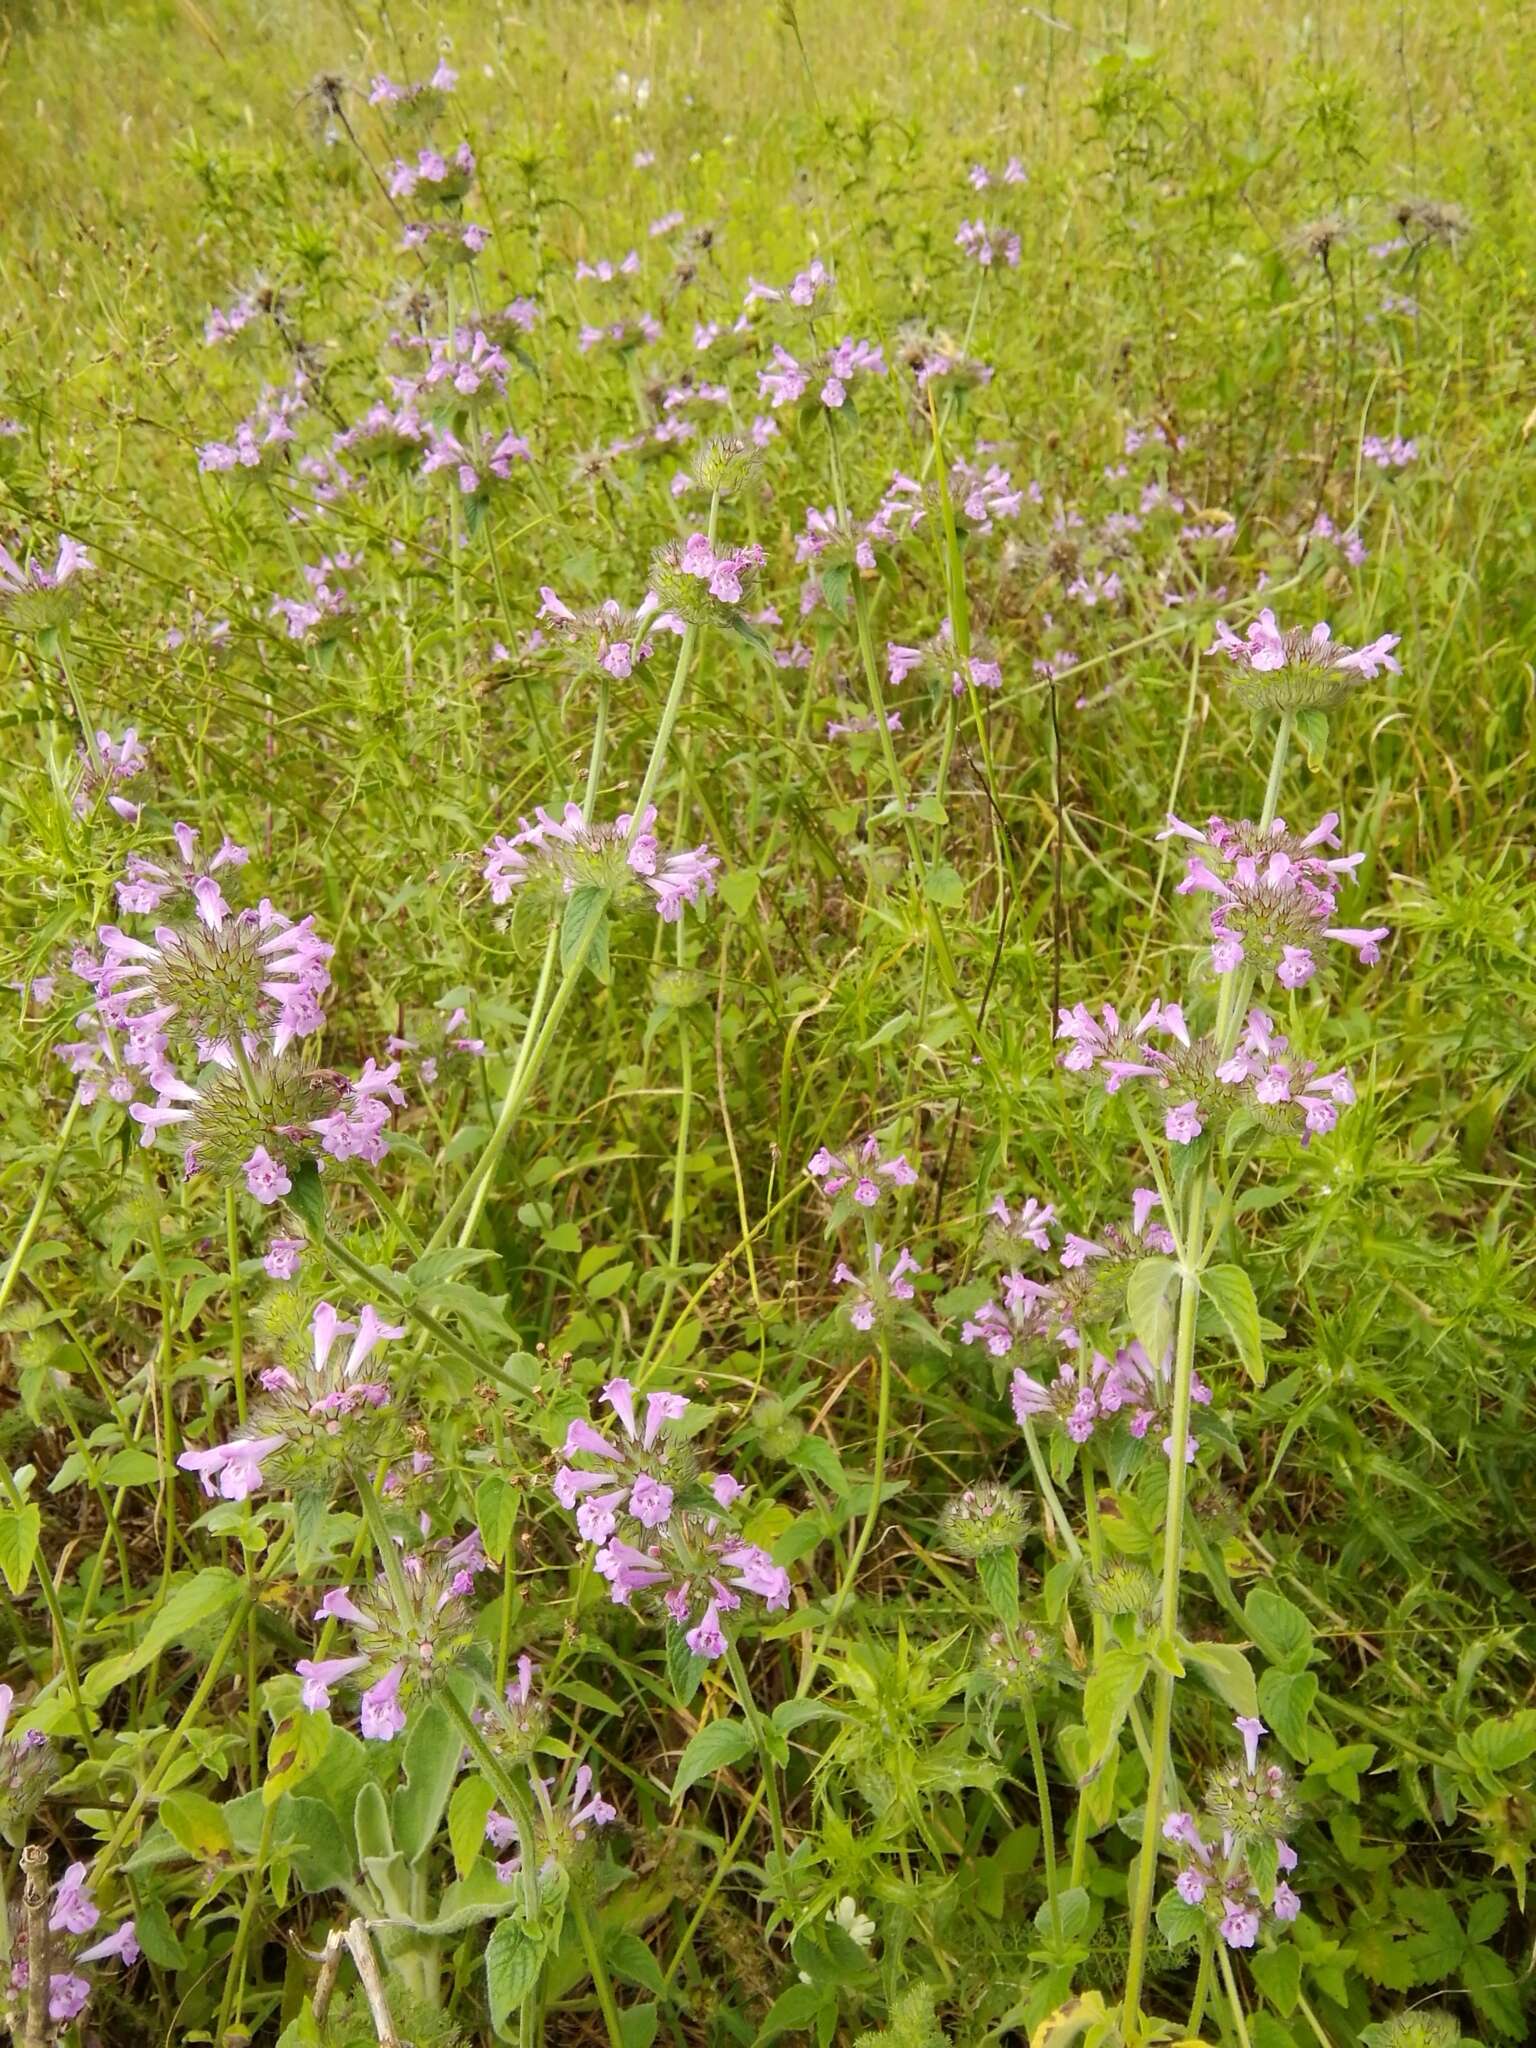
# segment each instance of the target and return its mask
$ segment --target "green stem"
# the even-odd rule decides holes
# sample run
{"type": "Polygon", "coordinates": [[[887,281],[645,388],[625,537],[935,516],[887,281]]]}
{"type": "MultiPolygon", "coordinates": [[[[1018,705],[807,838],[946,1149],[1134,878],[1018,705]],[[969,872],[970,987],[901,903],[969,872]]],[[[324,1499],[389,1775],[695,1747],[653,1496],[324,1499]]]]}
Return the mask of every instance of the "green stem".
{"type": "Polygon", "coordinates": [[[1201,1936],[1200,1962],[1195,1989],[1185,2030],[1189,2037],[1198,2039],[1206,2008],[1213,1962],[1212,1939],[1208,1931],[1201,1936]]]}
{"type": "Polygon", "coordinates": [[[1279,718],[1260,825],[1261,832],[1266,832],[1273,823],[1278,809],[1281,787],[1293,726],[1293,714],[1285,711],[1279,718]]]}
{"type": "Polygon", "coordinates": [[[882,1327],[879,1332],[879,1351],[876,1438],[874,1449],[871,1498],[865,1518],[846,1565],[830,1612],[820,1638],[814,1639],[797,1686],[797,1698],[807,1694],[821,1659],[821,1643],[836,1626],[852,1593],[859,1569],[870,1543],[881,1508],[889,1426],[891,1369],[889,1343],[882,1327]]]}
{"type": "MultiPolygon", "coordinates": [[[[1166,1656],[1173,1652],[1177,1634],[1191,1396],[1200,1283],[1198,1270],[1182,1268],[1175,1357],[1175,1378],[1160,1603],[1160,1647],[1166,1656]]],[[[1140,1999],[1145,1969],[1164,1811],[1163,1799],[1176,1679],[1171,1669],[1158,1663],[1148,1782],[1131,1926],[1122,2027],[1126,2039],[1134,2044],[1140,2036],[1140,1999]]]]}
{"type": "Polygon", "coordinates": [[[1251,2042],[1229,1957],[1224,1943],[1218,1942],[1216,1946],[1216,1954],[1228,1999],[1236,2031],[1242,2048],[1251,2048],[1251,2042]]]}
{"type": "Polygon", "coordinates": [[[573,1894],[570,1901],[572,1911],[602,2012],[610,2048],[625,2048],[625,2037],[612,1986],[588,1915],[582,1902],[573,1894]]]}
{"type": "Polygon", "coordinates": [[[703,1894],[670,1960],[662,1972],[663,1991],[678,1970],[725,1877],[733,1866],[757,1812],[765,1797],[765,1782],[760,1782],[750,1799],[735,1836],[717,1865],[703,1894]]]}
{"type": "Polygon", "coordinates": [[[1059,1946],[1062,1940],[1062,1932],[1053,1812],[1034,1699],[1026,1694],[1023,1704],[1039,1809],[1047,1893],[1051,1914],[1053,1937],[1059,1946]]]}
{"type": "Polygon", "coordinates": [[[777,1766],[770,1750],[765,1732],[765,1720],[758,1710],[745,1666],[736,1643],[728,1638],[726,1656],[739,1703],[751,1730],[767,1795],[775,1855],[781,1874],[787,1867],[787,1854],[777,1766]]]}
{"type": "MultiPolygon", "coordinates": [[[[524,1923],[531,1937],[539,1936],[541,1907],[537,1852],[537,1827],[532,1800],[507,1771],[450,1685],[441,1688],[442,1701],[488,1782],[507,1808],[518,1832],[524,1923]]],[[[535,2032],[534,2024],[537,1983],[524,1995],[519,2016],[519,2041],[524,2044],[532,2043],[535,2032]]]]}
{"type": "Polygon", "coordinates": [[[0,1282],[0,1312],[5,1308],[41,1221],[58,1175],[73,1126],[81,1106],[81,1099],[78,1092],[72,1100],[45,1170],[42,1182],[0,1282]]]}

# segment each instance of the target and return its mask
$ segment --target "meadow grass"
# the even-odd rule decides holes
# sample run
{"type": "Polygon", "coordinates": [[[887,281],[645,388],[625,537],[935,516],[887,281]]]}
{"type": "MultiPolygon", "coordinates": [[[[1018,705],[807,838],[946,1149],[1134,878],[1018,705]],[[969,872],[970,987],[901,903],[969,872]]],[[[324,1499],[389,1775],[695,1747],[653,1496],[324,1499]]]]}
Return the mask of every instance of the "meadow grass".
{"type": "Polygon", "coordinates": [[[410,0],[57,0],[0,25],[0,492],[4,974],[0,1466],[4,2015],[19,2043],[690,2042],[1441,2044],[1525,2040],[1532,1999],[1531,1217],[1533,517],[1536,28],[1518,8],[769,3],[416,5],[410,0]],[[1337,918],[1391,935],[1291,988],[1213,971],[1209,907],[1164,816],[1314,822],[1331,810],[1354,867],[1337,918]],[[1352,1076],[1346,1113],[1216,1103],[1250,996],[1309,1060],[1352,1076]],[[293,970],[327,1015],[273,1058],[276,1009],[233,956],[264,898],[335,948],[293,970]],[[1169,1034],[1123,1088],[1062,1067],[1059,1014],[1187,1009],[1198,1075],[1169,1034]],[[1346,690],[1212,650],[1265,609],[1355,647],[1399,636],[1346,690]],[[148,1051],[126,1026],[117,927],[186,971],[148,1051]],[[306,1380],[317,1303],[393,1329],[347,1379],[349,1332],[306,1380]],[[393,167],[469,142],[469,189],[444,205],[393,167]],[[594,1511],[597,1425],[642,1491],[594,1511]],[[1146,1401],[1108,1395],[1104,1360],[1149,1351],[1146,1401]],[[1040,1242],[998,1231],[996,1200],[1050,1205],[1040,1242]],[[457,80],[412,102],[370,93],[445,63],[457,80]],[[586,822],[486,849],[570,802],[586,822]],[[91,565],[38,590],[68,536],[91,565]]]}

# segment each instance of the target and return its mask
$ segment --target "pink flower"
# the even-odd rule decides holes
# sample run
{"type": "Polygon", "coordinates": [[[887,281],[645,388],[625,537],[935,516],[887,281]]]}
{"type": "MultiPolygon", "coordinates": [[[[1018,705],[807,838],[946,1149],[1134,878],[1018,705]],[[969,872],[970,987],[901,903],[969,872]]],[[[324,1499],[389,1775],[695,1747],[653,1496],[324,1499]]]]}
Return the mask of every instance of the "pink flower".
{"type": "Polygon", "coordinates": [[[98,1922],[100,1914],[88,1890],[89,1867],[83,1862],[71,1864],[56,1889],[48,1923],[52,1931],[66,1931],[77,1935],[89,1932],[98,1922]]]}
{"type": "Polygon", "coordinates": [[[398,1700],[404,1669],[403,1664],[397,1663],[362,1694],[360,1705],[360,1732],[365,1740],[389,1741],[404,1728],[406,1718],[398,1700]]]}
{"type": "Polygon", "coordinates": [[[361,1656],[315,1659],[300,1659],[294,1668],[303,1681],[300,1700],[307,1711],[322,1711],[329,1707],[331,1700],[331,1687],[365,1667],[368,1660],[361,1656]]]}
{"type": "Polygon", "coordinates": [[[243,1170],[249,1193],[264,1205],[274,1202],[291,1191],[292,1181],[285,1168],[279,1161],[273,1159],[264,1146],[258,1145],[244,1163],[243,1170]]]}

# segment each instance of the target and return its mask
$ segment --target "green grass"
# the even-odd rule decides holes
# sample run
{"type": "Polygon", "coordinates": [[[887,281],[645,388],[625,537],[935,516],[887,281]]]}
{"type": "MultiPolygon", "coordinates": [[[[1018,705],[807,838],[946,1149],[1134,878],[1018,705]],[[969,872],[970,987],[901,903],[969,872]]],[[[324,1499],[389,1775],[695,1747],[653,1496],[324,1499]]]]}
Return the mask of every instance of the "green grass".
{"type": "MultiPolygon", "coordinates": [[[[0,1284],[0,1674],[54,1751],[29,1813],[0,1786],[0,1832],[92,1870],[104,1930],[133,1914],[144,1960],[100,1963],[69,2041],[347,2044],[384,2038],[349,1961],[323,2027],[311,2014],[326,1932],[362,1915],[400,2037],[428,2042],[1024,2041],[1076,1997],[1045,2042],[1194,2035],[1244,2048],[1414,2044],[1404,2011],[1489,2045],[1530,2031],[1532,1207],[1532,323],[1536,313],[1536,31],[1515,9],[769,4],[60,3],[0,29],[0,543],[50,561],[67,533],[96,566],[63,637],[0,632],[5,1278],[0,1284]],[[1356,644],[1395,632],[1402,673],[1369,680],[1282,759],[1279,815],[1304,828],[1331,808],[1363,860],[1343,914],[1392,929],[1383,959],[1264,1000],[1321,1068],[1348,1063],[1360,1099],[1327,1135],[1166,1150],[1179,1213],[1211,1221],[1213,1262],[1249,1276],[1260,1327],[1235,1337],[1206,1282],[1193,1362],[1213,1392],[1181,1517],[1150,1435],[1044,1433],[1038,1470],[1008,1403],[1010,1366],[1054,1372],[1046,1344],[998,1362],[960,1332],[994,1285],[988,1206],[1033,1194],[1096,1239],[1150,1174],[1129,1109],[1058,1066],[1055,1006],[1181,999],[1199,1030],[1217,1014],[1203,921],[1163,815],[1258,817],[1273,757],[1210,643],[1263,607],[1356,644]],[[225,893],[313,917],[335,952],[320,1059],[344,1076],[414,1039],[384,1162],[301,1173],[283,1209],[182,1170],[174,1130],[146,1152],[118,1102],[80,1106],[54,1045],[83,1037],[70,950],[114,918],[125,856],[164,859],[176,820],[252,848],[225,893]],[[618,1821],[559,1851],[541,1887],[499,1882],[477,1839],[486,1800],[537,1802],[522,1755],[470,1756],[441,1697],[390,1744],[358,1741],[355,1686],[304,1716],[294,1673],[325,1590],[364,1582],[422,1514],[434,1539],[480,1531],[497,1568],[475,1580],[448,1697],[478,1703],[530,1654],[550,1715],[535,1777],[592,1767],[618,1821]],[[701,1667],[642,1597],[616,1607],[552,1484],[566,1427],[615,1373],[692,1398],[702,1464],[748,1482],[733,1521],[791,1574],[789,1615],[744,1602],[729,1656],[701,1667]],[[1296,1789],[1301,1917],[1232,1952],[1165,1903],[1139,1956],[1135,1889],[1161,1671],[1179,1654],[1170,1758],[1185,1805],[1237,1752],[1231,1717],[1256,1697],[1296,1789]],[[319,1298],[410,1326],[386,1351],[395,1431],[366,1449],[433,1467],[379,1502],[361,1449],[313,1486],[210,1502],[175,1456],[233,1435],[262,1366],[301,1359],[319,1298]],[[705,526],[709,491],[672,492],[705,443],[768,413],[781,427],[747,486],[716,506],[719,543],[763,547],[752,631],[711,623],[602,687],[525,643],[547,584],[571,605],[640,601],[656,549],[705,526]],[[321,499],[301,470],[412,366],[402,342],[524,295],[539,307],[489,419],[532,451],[482,503],[416,462],[341,457],[355,487],[321,499]],[[651,770],[663,852],[709,843],[719,890],[674,926],[582,894],[554,945],[546,912],[490,904],[480,850],[542,804],[628,811],[651,770]],[[869,1335],[851,1327],[834,1266],[869,1267],[863,1215],[819,1201],[804,1163],[874,1130],[919,1170],[871,1222],[921,1263],[915,1298],[869,1335]],[[466,135],[478,165],[463,211],[491,240],[450,282],[406,253],[383,183],[394,156],[466,135]],[[874,509],[895,470],[925,483],[925,521],[801,617],[806,508],[874,509]],[[892,374],[857,379],[838,422],[758,397],[772,341],[804,357],[848,334],[880,343],[892,374]],[[244,483],[197,465],[298,363],[310,381],[292,459],[244,483]],[[984,1480],[1024,1496],[1020,1573],[964,1557],[944,1503],[984,1480]],[[362,555],[338,638],[295,642],[270,609],[339,548],[362,555]],[[87,722],[148,747],[132,824],[79,784],[77,700],[87,722]],[[783,287],[816,256],[838,280],[816,317],[761,302],[751,338],[698,355],[695,325],[736,320],[749,277],[783,287]],[[953,695],[944,662],[891,684],[884,647],[930,642],[946,617],[1003,685],[953,695]],[[423,79],[444,54],[460,85],[420,133],[366,102],[372,76],[423,79]],[[654,428],[684,372],[727,387],[688,442],[600,453],[654,428]],[[962,457],[1039,488],[982,532],[950,467],[962,457]],[[1048,1652],[1029,1703],[994,1681],[996,1630],[1048,1652]],[[993,374],[915,387],[907,358],[940,337],[993,374]],[[629,312],[663,324],[638,350],[581,347],[580,326],[629,312]],[[978,213],[1021,238],[984,276],[953,239],[978,213]],[[204,346],[204,320],[248,292],[260,305],[232,346],[204,346]],[[273,1232],[311,1239],[295,1282],[262,1271],[273,1232]],[[901,731],[828,739],[827,722],[870,717],[878,688],[901,731]],[[1156,1610],[1170,1518],[1182,1653],[1156,1610]],[[634,249],[639,278],[578,283],[573,268],[634,249]],[[974,192],[966,172],[1017,156],[1029,179],[974,192]],[[1397,435],[1417,459],[1387,471],[1362,446],[1397,435]],[[459,1005],[484,1058],[441,1044],[459,1005]]],[[[1149,1321],[1117,1294],[1083,1336],[1110,1351],[1149,1321]]],[[[26,1921],[15,1853],[3,1865],[14,1956],[26,1921]]]]}

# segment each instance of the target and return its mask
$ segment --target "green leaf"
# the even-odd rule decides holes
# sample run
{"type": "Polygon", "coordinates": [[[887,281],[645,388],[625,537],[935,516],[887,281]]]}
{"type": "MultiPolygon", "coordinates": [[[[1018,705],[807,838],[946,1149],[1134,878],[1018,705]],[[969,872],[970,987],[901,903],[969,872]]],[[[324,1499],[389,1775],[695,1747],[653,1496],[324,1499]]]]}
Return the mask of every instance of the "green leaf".
{"type": "Polygon", "coordinates": [[[169,1794],[159,1802],[159,1817],[174,1840],[195,1860],[205,1863],[232,1852],[234,1845],[228,1822],[221,1808],[207,1797],[190,1790],[179,1790],[169,1794]]]}
{"type": "Polygon", "coordinates": [[[475,1495],[475,1516],[485,1552],[493,1564],[501,1565],[506,1558],[516,1524],[519,1498],[517,1489],[501,1474],[489,1474],[481,1481],[475,1495]]]}
{"type": "Polygon", "coordinates": [[[463,1756],[463,1736],[445,1708],[433,1701],[425,1707],[406,1736],[403,1755],[405,1782],[397,1789],[391,1806],[394,1841],[408,1863],[417,1863],[431,1847],[463,1756]]]}
{"type": "Polygon", "coordinates": [[[273,1844],[292,1859],[292,1867],[302,1890],[310,1895],[347,1886],[355,1876],[355,1858],[332,1811],[317,1797],[286,1794],[278,1801],[273,1844]]]}
{"type": "Polygon", "coordinates": [[[1260,1586],[1250,1591],[1244,1605],[1244,1616],[1253,1639],[1270,1663],[1292,1671],[1300,1670],[1306,1665],[1313,1649],[1313,1633],[1311,1625],[1303,1611],[1286,1597],[1268,1588],[1260,1586]]]}
{"type": "Polygon", "coordinates": [[[815,2019],[825,1999],[830,1998],[835,2006],[836,1991],[826,1992],[814,1984],[795,1983],[777,1997],[766,2015],[755,2039],[754,2048],[758,2048],[787,2031],[804,2031],[815,2019]]]}
{"type": "Polygon", "coordinates": [[[942,908],[959,908],[965,904],[967,897],[967,885],[955,867],[947,861],[940,861],[928,868],[924,881],[924,892],[929,901],[942,908]]]}
{"type": "Polygon", "coordinates": [[[97,1664],[84,1676],[81,1690],[89,1703],[96,1704],[114,1688],[158,1658],[167,1648],[220,1616],[242,1596],[244,1583],[235,1573],[222,1566],[210,1566],[175,1587],[131,1650],[97,1664]]]}
{"type": "Polygon", "coordinates": [[[1016,1629],[1020,1616],[1019,1575],[1019,1559],[1016,1550],[1006,1549],[986,1553],[976,1559],[978,1577],[989,1604],[1008,1629],[1016,1629]]]}
{"type": "Polygon", "coordinates": [[[1084,1722],[1088,1732],[1090,1757],[1094,1765],[1100,1762],[1111,1746],[1141,1686],[1147,1666],[1145,1653],[1112,1646],[1105,1650],[1087,1682],[1084,1694],[1084,1722]]]}
{"type": "Polygon", "coordinates": [[[283,1201],[303,1222],[310,1237],[317,1240],[324,1234],[326,1222],[326,1199],[324,1183],[314,1159],[305,1158],[290,1170],[291,1186],[283,1201]]]}
{"type": "Polygon", "coordinates": [[[668,1675],[678,1704],[687,1706],[697,1691],[708,1661],[694,1654],[688,1647],[684,1632],[681,1628],[674,1626],[668,1629],[666,1652],[668,1675]]]}
{"type": "Polygon", "coordinates": [[[125,1486],[157,1483],[163,1474],[160,1462],[154,1455],[138,1446],[129,1445],[115,1452],[101,1469],[101,1477],[104,1483],[116,1486],[125,1486]]]}
{"type": "Polygon", "coordinates": [[[1513,1769],[1536,1751],[1536,1709],[1526,1708],[1506,1716],[1487,1719],[1459,1736],[1457,1748],[1473,1769],[1490,1775],[1513,1769]]]}
{"type": "Polygon", "coordinates": [[[612,1973],[624,1981],[660,1996],[664,1994],[665,1986],[659,1966],[646,1943],[633,1933],[621,1932],[609,1936],[605,1944],[606,1957],[612,1973]]]}
{"type": "Polygon", "coordinates": [[[1303,1957],[1294,1945],[1287,1942],[1273,1949],[1255,1951],[1248,1957],[1250,1972],[1270,2002],[1281,2015],[1288,2016],[1295,2010],[1300,1990],[1303,1957]]]}
{"type": "Polygon", "coordinates": [[[455,1786],[448,1803],[448,1828],[450,1845],[458,1877],[465,1878],[484,1849],[486,1819],[495,1803],[495,1793],[488,1781],[477,1773],[470,1773],[455,1786]]]}
{"type": "Polygon", "coordinates": [[[1319,1691],[1317,1676],[1308,1670],[1291,1672],[1271,1669],[1263,1674],[1258,1685],[1258,1710],[1268,1727],[1297,1761],[1306,1761],[1308,1756],[1306,1725],[1319,1691]]]}
{"type": "Polygon", "coordinates": [[[504,2033],[505,2022],[537,1983],[545,1956],[544,1944],[516,1922],[503,1919],[496,1926],[486,1947],[487,1990],[493,2027],[500,2034],[504,2033]]]}
{"type": "Polygon", "coordinates": [[[659,2022],[659,2010],[656,2002],[646,2002],[622,2008],[618,2015],[620,2040],[623,2048],[649,2048],[657,2034],[659,2022]]]}
{"type": "Polygon", "coordinates": [[[608,912],[610,893],[605,885],[587,883],[576,886],[567,900],[561,924],[560,939],[561,971],[569,976],[575,963],[582,963],[601,983],[609,979],[608,912]]]}
{"type": "Polygon", "coordinates": [[[839,1498],[846,1498],[849,1491],[849,1479],[833,1446],[824,1438],[809,1435],[801,1438],[794,1447],[791,1458],[795,1464],[815,1477],[839,1498]]]}
{"type": "Polygon", "coordinates": [[[375,1780],[370,1779],[358,1790],[353,1811],[353,1824],[360,1857],[364,1862],[375,1860],[387,1861],[395,1852],[388,1807],[382,1789],[375,1780]]]}
{"type": "Polygon", "coordinates": [[[1180,1639],[1178,1647],[1187,1664],[1199,1672],[1209,1686],[1237,1715],[1254,1716],[1258,1714],[1258,1697],[1252,1670],[1245,1653],[1237,1646],[1208,1642],[1190,1642],[1180,1639]]]}
{"type": "Polygon", "coordinates": [[[39,1544],[41,1527],[41,1509],[34,1503],[27,1503],[18,1509],[9,1507],[0,1511],[0,1569],[13,1595],[20,1596],[28,1584],[39,1544]]]}
{"type": "Polygon", "coordinates": [[[730,1718],[711,1721],[698,1729],[685,1747],[679,1760],[672,1790],[674,1803],[698,1781],[745,1757],[753,1747],[752,1733],[745,1721],[730,1718]]]}
{"type": "Polygon", "coordinates": [[[751,867],[741,867],[720,878],[718,882],[718,893],[728,908],[737,916],[745,916],[755,902],[761,881],[760,871],[751,867]]]}
{"type": "Polygon", "coordinates": [[[1201,1287],[1232,1339],[1242,1363],[1255,1384],[1262,1386],[1265,1378],[1260,1319],[1252,1284],[1244,1268],[1231,1264],[1208,1267],[1201,1276],[1201,1287]]]}
{"type": "Polygon", "coordinates": [[[182,1969],[188,1962],[186,1951],[175,1933],[165,1906],[144,1887],[135,1894],[135,1930],[137,1939],[145,1956],[150,1962],[163,1969],[182,1969]]]}
{"type": "MultiPolygon", "coordinates": [[[[1086,1888],[1078,1886],[1062,1889],[1057,1896],[1063,1942],[1075,1941],[1087,1932],[1093,1907],[1086,1888]]],[[[1055,1922],[1050,1901],[1046,1900],[1036,1909],[1035,1926],[1042,1934],[1053,1935],[1055,1922]]]]}
{"type": "Polygon", "coordinates": [[[1135,1336],[1153,1361],[1163,1359],[1172,1340],[1173,1328],[1172,1290],[1180,1269],[1175,1261],[1164,1256],[1150,1256],[1139,1261],[1131,1271],[1126,1285],[1126,1310],[1135,1336]]]}
{"type": "Polygon", "coordinates": [[[335,1729],[327,1713],[301,1710],[279,1721],[269,1746],[266,1775],[262,1788],[263,1804],[271,1807],[285,1791],[291,1790],[319,1765],[330,1746],[335,1729]]]}
{"type": "Polygon", "coordinates": [[[1324,765],[1328,731],[1328,716],[1323,710],[1313,707],[1296,711],[1293,720],[1293,730],[1305,751],[1309,770],[1319,772],[1324,765]]]}

